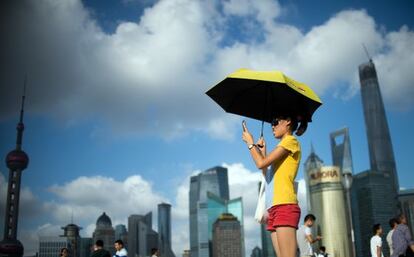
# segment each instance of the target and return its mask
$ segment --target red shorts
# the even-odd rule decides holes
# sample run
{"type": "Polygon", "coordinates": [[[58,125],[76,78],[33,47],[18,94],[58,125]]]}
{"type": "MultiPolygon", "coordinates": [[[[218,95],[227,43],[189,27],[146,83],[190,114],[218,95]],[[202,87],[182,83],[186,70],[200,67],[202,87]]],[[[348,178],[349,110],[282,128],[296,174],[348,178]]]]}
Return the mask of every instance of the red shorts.
{"type": "Polygon", "coordinates": [[[299,204],[282,204],[280,205],[276,205],[271,207],[268,211],[267,230],[270,231],[275,231],[277,227],[292,227],[297,229],[298,227],[301,211],[298,205],[299,204]]]}

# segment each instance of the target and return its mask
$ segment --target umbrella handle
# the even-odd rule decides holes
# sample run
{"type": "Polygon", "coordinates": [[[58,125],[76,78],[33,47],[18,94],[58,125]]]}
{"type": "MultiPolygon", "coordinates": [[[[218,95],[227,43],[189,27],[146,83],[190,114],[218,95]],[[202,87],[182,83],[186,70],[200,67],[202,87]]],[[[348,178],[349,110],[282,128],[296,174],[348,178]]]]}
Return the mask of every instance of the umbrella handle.
{"type": "Polygon", "coordinates": [[[259,137],[263,137],[264,121],[262,121],[261,132],[261,136],[259,137]]]}
{"type": "MultiPolygon", "coordinates": [[[[264,125],[264,121],[262,121],[261,133],[260,138],[263,138],[263,131],[264,125]]],[[[260,148],[263,148],[263,145],[256,145],[260,148]]]]}

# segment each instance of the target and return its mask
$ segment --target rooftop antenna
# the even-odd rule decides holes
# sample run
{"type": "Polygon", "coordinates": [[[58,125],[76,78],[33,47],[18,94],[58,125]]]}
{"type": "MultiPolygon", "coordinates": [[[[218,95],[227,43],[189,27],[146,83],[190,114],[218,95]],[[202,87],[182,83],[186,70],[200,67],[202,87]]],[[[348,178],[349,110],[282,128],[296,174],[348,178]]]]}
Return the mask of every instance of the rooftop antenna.
{"type": "Polygon", "coordinates": [[[367,56],[370,62],[372,62],[372,60],[371,56],[370,56],[368,51],[365,45],[365,44],[362,43],[362,45],[367,56]]]}

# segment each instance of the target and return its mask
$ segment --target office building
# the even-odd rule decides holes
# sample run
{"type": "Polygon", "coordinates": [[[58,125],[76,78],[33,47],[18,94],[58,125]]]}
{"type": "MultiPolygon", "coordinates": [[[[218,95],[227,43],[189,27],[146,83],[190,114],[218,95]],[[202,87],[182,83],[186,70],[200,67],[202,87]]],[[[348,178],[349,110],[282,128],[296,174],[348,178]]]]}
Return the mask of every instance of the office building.
{"type": "Polygon", "coordinates": [[[62,237],[66,237],[69,241],[71,245],[71,256],[74,257],[80,257],[81,253],[81,240],[80,235],[79,233],[82,228],[74,224],[69,224],[64,227],[60,227],[64,230],[64,235],[63,233],[62,237]]]}
{"type": "Polygon", "coordinates": [[[227,169],[222,167],[214,167],[190,178],[189,203],[189,217],[190,221],[189,228],[191,257],[211,257],[210,254],[208,222],[207,203],[208,199],[207,196],[207,192],[210,192],[222,199],[229,200],[229,193],[227,169]]]}
{"type": "Polygon", "coordinates": [[[93,249],[93,246],[95,243],[92,238],[80,238],[80,257],[90,257],[92,253],[93,249]]]}
{"type": "Polygon", "coordinates": [[[207,218],[208,222],[207,227],[208,225],[208,238],[211,250],[211,243],[213,239],[213,226],[216,221],[225,213],[229,215],[232,215],[237,218],[241,228],[241,234],[240,241],[242,248],[241,256],[245,256],[244,245],[244,232],[243,203],[241,197],[229,200],[225,200],[210,192],[207,192],[207,213],[208,217],[207,218]]]}
{"type": "Polygon", "coordinates": [[[158,205],[158,235],[159,249],[161,253],[161,256],[170,257],[175,257],[175,255],[172,250],[171,245],[171,205],[166,203],[162,203],[158,205]]]}
{"type": "Polygon", "coordinates": [[[102,240],[104,243],[104,249],[108,250],[111,253],[115,253],[114,243],[115,239],[115,231],[113,227],[112,226],[112,222],[109,216],[104,212],[103,213],[97,220],[96,223],[96,228],[94,232],[93,233],[93,241],[95,242],[98,240],[102,240]]]}
{"type": "Polygon", "coordinates": [[[353,220],[351,204],[351,190],[353,178],[353,166],[351,150],[351,145],[349,132],[349,128],[343,128],[338,130],[331,133],[330,136],[332,155],[332,161],[333,165],[338,167],[342,175],[342,183],[344,187],[346,203],[347,218],[348,236],[348,240],[350,241],[351,253],[350,257],[356,256],[353,220]]]}
{"type": "Polygon", "coordinates": [[[191,257],[190,250],[184,250],[182,256],[183,257],[191,257]]]}
{"type": "Polygon", "coordinates": [[[262,250],[257,246],[254,248],[253,249],[251,255],[251,257],[263,257],[262,252],[262,250]]]}
{"type": "Polygon", "coordinates": [[[152,212],[150,212],[145,215],[130,215],[128,218],[128,257],[144,257],[150,255],[151,248],[159,248],[158,241],[158,233],[152,229],[152,212]]]}
{"type": "Polygon", "coordinates": [[[214,222],[213,227],[213,234],[212,245],[213,253],[212,257],[238,257],[242,256],[242,242],[241,238],[242,236],[240,223],[236,217],[229,213],[224,213],[214,222]]]}
{"type": "Polygon", "coordinates": [[[399,200],[401,208],[402,213],[404,213],[406,217],[412,236],[414,237],[414,189],[407,189],[405,190],[400,190],[399,196],[399,200]]]}
{"type": "Polygon", "coordinates": [[[60,255],[60,250],[63,248],[67,248],[71,253],[72,249],[72,246],[69,239],[66,237],[61,237],[57,236],[53,237],[49,236],[42,236],[40,237],[39,238],[39,257],[56,257],[60,255]]]}
{"type": "Polygon", "coordinates": [[[121,224],[119,224],[115,226],[115,240],[122,240],[126,249],[128,249],[128,233],[125,225],[121,224]]]}

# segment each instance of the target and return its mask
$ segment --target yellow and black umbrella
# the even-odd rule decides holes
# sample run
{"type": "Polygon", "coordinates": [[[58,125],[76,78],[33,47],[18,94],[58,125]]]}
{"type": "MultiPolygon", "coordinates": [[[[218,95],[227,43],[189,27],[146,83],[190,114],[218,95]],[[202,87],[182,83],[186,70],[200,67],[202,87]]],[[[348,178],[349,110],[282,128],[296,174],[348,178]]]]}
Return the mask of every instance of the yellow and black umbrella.
{"type": "Polygon", "coordinates": [[[320,99],[317,95],[310,87],[303,83],[291,79],[280,71],[255,71],[247,69],[240,69],[227,77],[205,93],[209,96],[227,112],[232,113],[267,122],[271,122],[273,118],[286,115],[295,116],[299,121],[306,122],[312,121],[312,116],[315,111],[322,103],[320,99]]]}

